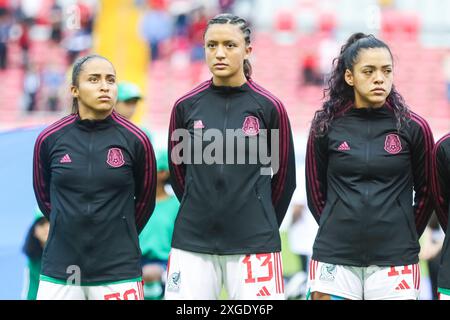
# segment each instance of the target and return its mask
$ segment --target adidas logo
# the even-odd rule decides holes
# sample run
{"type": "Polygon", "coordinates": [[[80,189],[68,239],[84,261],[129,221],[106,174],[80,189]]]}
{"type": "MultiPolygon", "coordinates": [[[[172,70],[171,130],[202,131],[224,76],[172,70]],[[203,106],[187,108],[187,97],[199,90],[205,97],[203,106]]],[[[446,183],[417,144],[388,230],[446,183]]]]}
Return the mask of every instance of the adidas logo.
{"type": "Polygon", "coordinates": [[[256,296],[260,297],[261,296],[269,296],[271,295],[267,288],[265,287],[267,286],[263,286],[263,287],[256,296]]]}
{"type": "Polygon", "coordinates": [[[72,161],[69,155],[67,154],[66,154],[60,159],[60,163],[71,163],[72,161]]]}
{"type": "Polygon", "coordinates": [[[396,290],[403,290],[410,289],[410,287],[405,280],[402,280],[397,286],[395,289],[396,290]]]}
{"type": "Polygon", "coordinates": [[[340,146],[338,148],[339,151],[346,151],[350,150],[350,148],[347,142],[345,141],[343,142],[342,142],[340,146]]]}

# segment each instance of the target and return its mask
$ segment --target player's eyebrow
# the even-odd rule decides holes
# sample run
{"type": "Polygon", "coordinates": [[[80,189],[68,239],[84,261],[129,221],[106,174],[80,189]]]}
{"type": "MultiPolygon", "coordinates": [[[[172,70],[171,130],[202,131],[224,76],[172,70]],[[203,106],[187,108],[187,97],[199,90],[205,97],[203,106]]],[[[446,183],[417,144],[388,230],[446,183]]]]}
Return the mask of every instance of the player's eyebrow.
{"type": "MultiPolygon", "coordinates": [[[[360,68],[368,68],[375,69],[378,68],[374,65],[364,65],[360,68]]],[[[392,64],[389,64],[381,66],[381,68],[387,68],[392,67],[392,64]]]]}

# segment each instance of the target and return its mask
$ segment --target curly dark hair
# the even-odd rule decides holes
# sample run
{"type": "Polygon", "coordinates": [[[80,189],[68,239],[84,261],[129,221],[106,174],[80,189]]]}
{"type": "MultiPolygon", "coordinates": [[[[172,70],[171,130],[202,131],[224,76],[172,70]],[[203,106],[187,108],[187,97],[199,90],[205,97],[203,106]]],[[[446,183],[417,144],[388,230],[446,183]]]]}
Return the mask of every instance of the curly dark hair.
{"type": "MultiPolygon", "coordinates": [[[[339,56],[333,60],[333,69],[324,92],[324,102],[321,109],[316,112],[313,119],[311,128],[317,137],[325,135],[329,129],[331,123],[336,117],[347,109],[350,104],[354,103],[354,89],[345,80],[344,76],[347,69],[352,70],[357,60],[360,50],[371,48],[386,48],[393,58],[390,48],[382,41],[371,35],[367,35],[363,33],[354,33],[341,48],[339,56]]],[[[393,85],[391,90],[385,102],[392,108],[396,118],[397,130],[401,129],[403,125],[407,124],[410,118],[410,111],[403,98],[393,85]]]]}

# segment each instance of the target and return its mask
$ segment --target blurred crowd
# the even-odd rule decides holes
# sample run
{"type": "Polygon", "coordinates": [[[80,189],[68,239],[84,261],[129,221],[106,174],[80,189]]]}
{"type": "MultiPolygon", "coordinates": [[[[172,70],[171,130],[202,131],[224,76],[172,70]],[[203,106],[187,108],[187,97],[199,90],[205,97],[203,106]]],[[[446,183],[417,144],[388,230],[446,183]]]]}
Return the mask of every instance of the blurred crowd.
{"type": "MultiPolygon", "coordinates": [[[[65,110],[61,105],[66,101],[67,70],[76,58],[91,51],[93,46],[93,34],[96,16],[101,8],[101,0],[0,0],[0,75],[10,68],[20,68],[23,72],[23,95],[21,99],[21,109],[27,112],[65,110]]],[[[136,0],[132,2],[142,13],[138,31],[142,38],[148,43],[151,61],[157,61],[161,59],[169,59],[175,66],[184,66],[203,61],[204,56],[203,45],[203,31],[209,19],[218,12],[232,12],[234,0],[201,1],[181,0],[136,0]]]]}
{"type": "Polygon", "coordinates": [[[67,67],[72,63],[77,56],[89,50],[92,45],[92,35],[94,18],[97,7],[97,1],[60,1],[6,0],[0,0],[0,64],[1,72],[10,69],[21,69],[23,77],[23,93],[21,101],[22,109],[28,112],[32,112],[37,110],[56,111],[60,109],[62,89],[65,83],[67,67]]]}

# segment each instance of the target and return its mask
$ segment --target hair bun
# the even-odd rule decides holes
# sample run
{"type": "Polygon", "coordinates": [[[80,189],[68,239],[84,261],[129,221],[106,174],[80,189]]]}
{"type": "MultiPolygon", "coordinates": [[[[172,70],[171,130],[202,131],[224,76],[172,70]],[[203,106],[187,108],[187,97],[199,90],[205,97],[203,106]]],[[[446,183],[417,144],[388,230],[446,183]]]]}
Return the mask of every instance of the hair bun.
{"type": "Polygon", "coordinates": [[[359,32],[351,35],[345,44],[341,47],[341,51],[340,52],[341,54],[349,47],[354,43],[363,38],[367,38],[369,36],[361,32],[359,32]]]}

